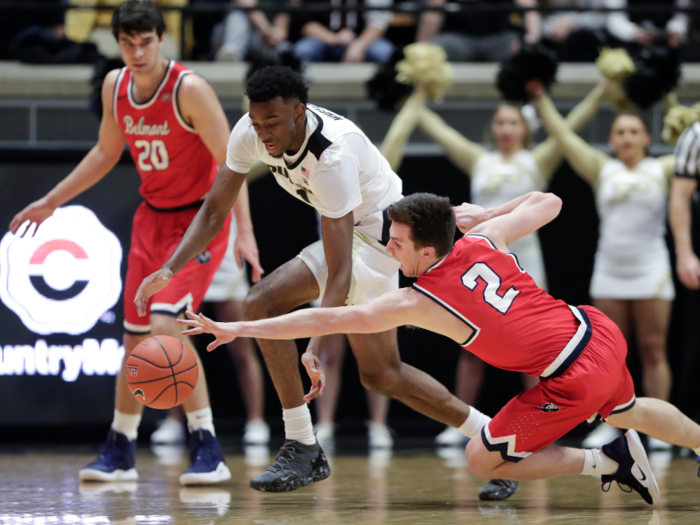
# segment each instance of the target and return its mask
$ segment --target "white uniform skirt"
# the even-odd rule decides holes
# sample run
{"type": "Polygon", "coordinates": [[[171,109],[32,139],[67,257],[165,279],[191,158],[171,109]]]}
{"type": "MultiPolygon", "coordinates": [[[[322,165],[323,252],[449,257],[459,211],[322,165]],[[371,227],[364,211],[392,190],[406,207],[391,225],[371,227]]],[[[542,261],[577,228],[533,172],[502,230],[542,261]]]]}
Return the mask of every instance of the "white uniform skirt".
{"type": "Polygon", "coordinates": [[[598,252],[596,256],[590,290],[591,297],[595,299],[615,299],[626,300],[649,299],[657,298],[667,300],[674,300],[675,292],[668,250],[665,246],[646,252],[643,257],[632,257],[628,255],[620,255],[625,250],[618,250],[610,255],[598,252]]]}
{"type": "MultiPolygon", "coordinates": [[[[398,271],[401,265],[386,252],[385,247],[375,240],[355,229],[353,239],[353,261],[351,283],[346,305],[356,305],[365,304],[386,293],[398,289],[399,285],[398,271]]],[[[324,294],[328,277],[328,271],[322,239],[308,246],[298,255],[310,269],[315,277],[320,291],[318,299],[322,298],[324,294]]]]}

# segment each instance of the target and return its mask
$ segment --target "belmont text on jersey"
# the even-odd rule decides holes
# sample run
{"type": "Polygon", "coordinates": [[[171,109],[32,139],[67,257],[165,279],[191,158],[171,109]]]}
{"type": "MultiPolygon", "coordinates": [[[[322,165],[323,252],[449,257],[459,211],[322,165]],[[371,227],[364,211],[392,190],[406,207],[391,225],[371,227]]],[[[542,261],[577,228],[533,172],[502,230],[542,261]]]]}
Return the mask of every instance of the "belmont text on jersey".
{"type": "Polygon", "coordinates": [[[120,127],[129,146],[130,152],[142,180],[140,192],[148,204],[156,208],[169,209],[190,205],[202,199],[210,189],[217,172],[216,161],[193,127],[183,119],[178,106],[178,90],[183,77],[194,72],[171,60],[160,84],[150,100],[137,104],[132,97],[133,79],[127,67],[121,70],[116,82],[113,108],[114,118],[120,127]]]}

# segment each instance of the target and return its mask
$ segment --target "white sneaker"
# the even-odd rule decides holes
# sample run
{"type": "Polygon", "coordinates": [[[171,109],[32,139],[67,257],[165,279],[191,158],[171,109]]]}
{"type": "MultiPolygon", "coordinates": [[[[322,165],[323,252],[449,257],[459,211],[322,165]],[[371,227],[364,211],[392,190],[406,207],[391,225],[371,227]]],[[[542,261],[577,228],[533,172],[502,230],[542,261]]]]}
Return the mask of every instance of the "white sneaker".
{"type": "Polygon", "coordinates": [[[618,429],[607,424],[602,423],[586,436],[586,437],[582,442],[581,447],[585,449],[599,449],[622,435],[622,432],[618,429]]]}
{"type": "Polygon", "coordinates": [[[668,451],[672,450],[673,446],[672,444],[664,442],[658,439],[654,438],[650,436],[647,436],[647,443],[649,450],[654,451],[668,451]]]}
{"type": "Polygon", "coordinates": [[[186,441],[186,435],[184,425],[183,423],[173,418],[168,416],[160,424],[158,429],[150,435],[151,443],[157,444],[180,445],[184,444],[186,441]]]}
{"type": "Polygon", "coordinates": [[[335,445],[334,432],[334,425],[331,423],[317,423],[314,427],[316,438],[320,446],[324,449],[333,449],[335,445]]]}
{"type": "Polygon", "coordinates": [[[240,60],[240,53],[238,49],[234,46],[229,44],[223,44],[217,52],[215,57],[216,61],[227,62],[236,62],[240,60]]]}
{"type": "Polygon", "coordinates": [[[270,438],[270,431],[269,427],[265,421],[260,419],[248,421],[244,428],[243,443],[246,445],[268,445],[270,438]]]}
{"type": "Polygon", "coordinates": [[[369,447],[379,449],[389,449],[393,447],[393,439],[389,427],[386,425],[373,422],[368,422],[368,431],[369,447]]]}
{"type": "Polygon", "coordinates": [[[435,439],[435,444],[439,446],[446,446],[450,447],[455,446],[459,446],[468,442],[468,438],[464,435],[456,428],[451,426],[447,426],[435,439]]]}

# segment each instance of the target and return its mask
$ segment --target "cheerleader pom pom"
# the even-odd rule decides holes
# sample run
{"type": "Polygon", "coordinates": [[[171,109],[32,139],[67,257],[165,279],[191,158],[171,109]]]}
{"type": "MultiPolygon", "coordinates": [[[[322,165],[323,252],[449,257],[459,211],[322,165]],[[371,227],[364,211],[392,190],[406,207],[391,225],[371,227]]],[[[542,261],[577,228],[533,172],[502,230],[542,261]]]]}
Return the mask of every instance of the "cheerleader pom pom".
{"type": "Polygon", "coordinates": [[[504,99],[514,102],[528,102],[528,97],[525,87],[527,82],[534,79],[540,80],[547,91],[554,82],[558,66],[553,52],[540,45],[524,45],[519,53],[502,63],[497,78],[496,84],[504,99]]]}
{"type": "Polygon", "coordinates": [[[600,52],[596,64],[602,76],[611,81],[616,82],[623,82],[627,77],[635,72],[635,65],[627,51],[621,48],[614,49],[610,48],[603,48],[600,52]]]}
{"type": "Polygon", "coordinates": [[[396,66],[397,73],[396,80],[400,83],[419,86],[425,92],[427,99],[441,101],[446,90],[451,86],[453,79],[453,72],[451,64],[447,62],[445,50],[438,45],[426,43],[415,43],[404,47],[404,59],[398,62],[396,66]]]}
{"type": "Polygon", "coordinates": [[[396,81],[397,72],[396,69],[396,64],[405,57],[402,49],[397,49],[390,60],[379,68],[374,76],[368,81],[366,85],[368,93],[370,99],[374,100],[380,110],[393,112],[399,102],[409,96],[412,90],[411,86],[396,81]]]}
{"type": "Polygon", "coordinates": [[[662,133],[662,138],[666,143],[675,144],[680,136],[687,127],[700,120],[700,102],[691,107],[683,106],[676,106],[669,109],[664,118],[664,127],[662,133]]]}
{"type": "Polygon", "coordinates": [[[677,52],[667,47],[653,46],[643,50],[635,72],[626,78],[624,82],[624,87],[628,97],[632,102],[642,108],[646,108],[657,102],[666,94],[674,90],[681,76],[680,63],[677,52]]]}

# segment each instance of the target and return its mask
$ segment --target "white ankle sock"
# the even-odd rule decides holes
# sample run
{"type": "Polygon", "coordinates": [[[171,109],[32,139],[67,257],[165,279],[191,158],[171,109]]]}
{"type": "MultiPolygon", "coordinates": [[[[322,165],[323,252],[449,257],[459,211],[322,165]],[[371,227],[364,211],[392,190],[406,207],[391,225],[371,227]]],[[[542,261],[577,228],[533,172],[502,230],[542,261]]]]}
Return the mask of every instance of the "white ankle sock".
{"type": "Polygon", "coordinates": [[[470,411],[468,417],[462,425],[458,429],[461,433],[470,438],[477,436],[486,424],[491,421],[491,418],[482,413],[473,407],[470,407],[470,411]]]}
{"type": "Polygon", "coordinates": [[[700,457],[700,447],[699,447],[695,449],[693,449],[695,454],[700,457]]]}
{"type": "Polygon", "coordinates": [[[599,449],[584,449],[584,466],[581,475],[586,475],[598,477],[602,475],[611,474],[615,473],[619,467],[618,463],[608,457],[599,449]]]}
{"type": "Polygon", "coordinates": [[[305,403],[298,407],[290,409],[283,409],[283,417],[285,429],[285,435],[286,439],[300,442],[306,445],[312,445],[316,443],[316,437],[314,436],[312,422],[308,405],[305,403]]]}
{"type": "Polygon", "coordinates": [[[190,433],[194,432],[196,430],[202,429],[211,432],[212,436],[216,436],[213,421],[213,416],[210,406],[205,408],[186,413],[187,420],[190,433]]]}
{"type": "Polygon", "coordinates": [[[123,413],[115,409],[113,422],[111,427],[112,429],[125,435],[130,440],[136,440],[138,433],[138,429],[142,416],[141,414],[133,414],[123,413]]]}

